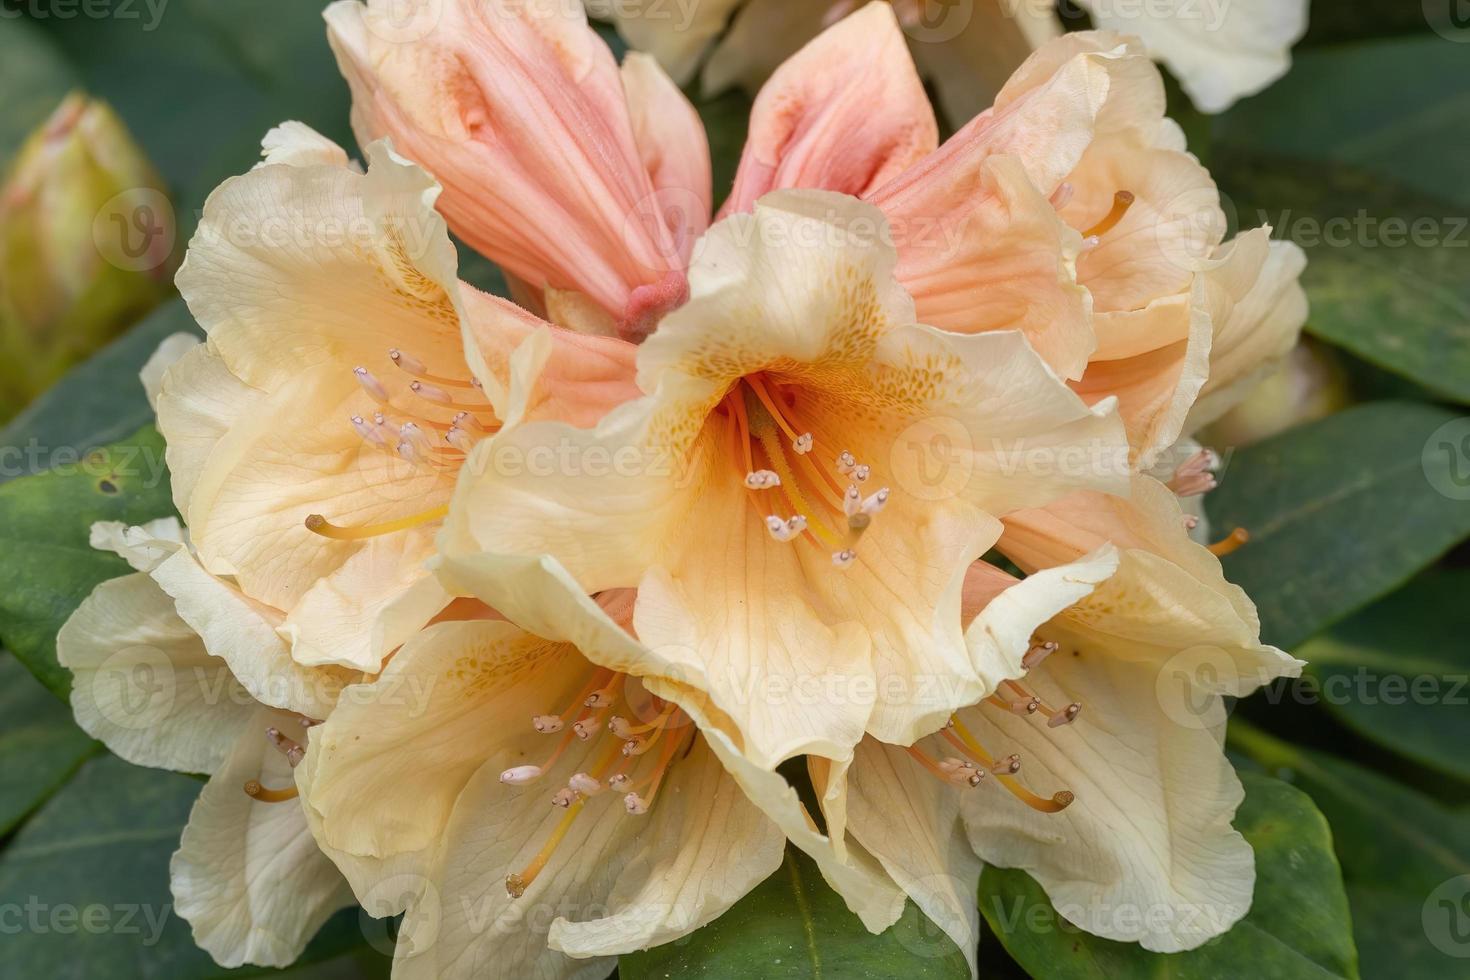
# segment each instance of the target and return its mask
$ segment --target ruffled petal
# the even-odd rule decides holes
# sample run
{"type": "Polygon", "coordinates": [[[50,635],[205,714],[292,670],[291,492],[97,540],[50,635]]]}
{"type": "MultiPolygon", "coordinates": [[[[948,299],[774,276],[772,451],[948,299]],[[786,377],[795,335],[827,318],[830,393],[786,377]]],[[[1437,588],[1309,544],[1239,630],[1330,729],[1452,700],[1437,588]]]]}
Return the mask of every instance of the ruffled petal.
{"type": "Polygon", "coordinates": [[[275,803],[257,802],[241,788],[254,779],[271,788],[291,785],[291,769],[286,759],[265,737],[271,726],[288,734],[301,731],[298,717],[259,707],[227,760],[202,789],[170,864],[171,889],[177,913],[191,925],[195,942],[225,968],[247,964],[283,968],[294,961],[330,914],[353,903],[347,882],[315,844],[300,805],[294,800],[275,803]]]}

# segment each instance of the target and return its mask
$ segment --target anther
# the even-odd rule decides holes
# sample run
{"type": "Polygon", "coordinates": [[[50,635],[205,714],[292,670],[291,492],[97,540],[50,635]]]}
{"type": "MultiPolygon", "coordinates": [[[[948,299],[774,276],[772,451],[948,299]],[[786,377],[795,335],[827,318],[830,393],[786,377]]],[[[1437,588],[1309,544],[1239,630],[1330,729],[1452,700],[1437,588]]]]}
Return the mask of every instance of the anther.
{"type": "Polygon", "coordinates": [[[424,363],[411,355],[406,354],[396,348],[391,348],[388,353],[394,364],[408,373],[416,375],[422,375],[427,373],[427,368],[424,363]]]}
{"type": "Polygon", "coordinates": [[[455,448],[467,454],[473,449],[474,441],[456,422],[445,433],[445,441],[455,448]]]}
{"type": "Polygon", "coordinates": [[[804,455],[812,451],[814,444],[813,435],[809,432],[797,436],[792,442],[793,450],[799,454],[804,455]]]}
{"type": "Polygon", "coordinates": [[[499,778],[501,782],[510,785],[523,785],[528,784],[540,778],[543,774],[541,767],[533,765],[524,765],[511,768],[502,772],[499,778]]]}
{"type": "Polygon", "coordinates": [[[605,688],[593,692],[584,699],[583,705],[590,708],[596,708],[605,707],[611,705],[615,699],[616,693],[614,689],[610,688],[605,688]]]}
{"type": "Polygon", "coordinates": [[[608,788],[615,791],[620,791],[627,788],[631,783],[631,778],[628,773],[620,772],[610,777],[607,782],[608,788]]]}
{"type": "Polygon", "coordinates": [[[389,402],[389,395],[381,383],[363,366],[355,366],[352,371],[361,385],[374,400],[385,404],[389,402]]]}
{"type": "Polygon", "coordinates": [[[614,716],[608,720],[607,726],[608,730],[614,737],[625,740],[632,737],[631,726],[628,720],[621,716],[614,716]]]}
{"type": "Polygon", "coordinates": [[[851,473],[857,465],[855,458],[851,452],[844,450],[836,457],[836,467],[838,472],[844,475],[851,473]]]}
{"type": "Polygon", "coordinates": [[[626,812],[631,815],[642,815],[648,813],[649,802],[636,793],[628,793],[624,798],[626,812]]]}
{"type": "Polygon", "coordinates": [[[864,482],[869,478],[871,471],[869,464],[858,464],[853,467],[851,474],[852,479],[859,483],[864,482]]]}
{"type": "Polygon", "coordinates": [[[585,772],[580,772],[575,774],[570,779],[567,787],[574,792],[589,797],[602,792],[605,788],[601,782],[585,772]]]}
{"type": "Polygon", "coordinates": [[[282,734],[278,729],[272,727],[267,729],[266,736],[273,746],[285,756],[290,766],[294,768],[301,762],[304,755],[304,749],[300,744],[282,734]]]}
{"type": "Polygon", "coordinates": [[[779,487],[781,483],[780,478],[775,472],[768,470],[757,470],[747,474],[744,480],[744,484],[748,489],[755,490],[769,489],[779,487]]]}
{"type": "Polygon", "coordinates": [[[851,549],[846,549],[832,554],[832,562],[835,567],[842,569],[848,568],[855,561],[856,555],[855,551],[851,549]]]}
{"type": "Polygon", "coordinates": [[[1219,466],[1219,460],[1215,453],[1208,449],[1201,449],[1192,455],[1179,466],[1167,486],[1179,496],[1192,496],[1205,493],[1216,488],[1217,481],[1213,471],[1219,466]]]}
{"type": "Polygon", "coordinates": [[[1198,516],[1190,514],[1183,514],[1182,521],[1184,527],[1187,531],[1191,531],[1197,528],[1200,524],[1200,520],[1198,516]]]}
{"type": "Polygon", "coordinates": [[[621,754],[626,757],[632,757],[644,754],[653,743],[640,737],[633,737],[625,742],[621,748],[621,754]]]}
{"type": "Polygon", "coordinates": [[[1081,251],[1084,252],[1090,251],[1098,247],[1101,241],[1099,236],[1095,235],[1091,235],[1083,239],[1081,251]]]}
{"type": "Polygon", "coordinates": [[[601,729],[602,725],[601,719],[593,718],[588,718],[577,721],[572,728],[578,739],[584,741],[588,740],[601,729]]]}
{"type": "Polygon", "coordinates": [[[561,731],[564,726],[564,720],[558,715],[540,715],[533,718],[532,723],[535,730],[541,733],[555,733],[561,731]]]}
{"type": "Polygon", "coordinates": [[[1019,755],[1013,754],[1002,759],[995,761],[990,767],[990,771],[998,775],[1013,775],[1020,771],[1021,767],[1021,761],[1019,755]]]}
{"type": "Polygon", "coordinates": [[[1072,723],[1080,713],[1082,706],[1080,702],[1074,702],[1052,714],[1048,722],[1048,728],[1055,728],[1072,723]]]}
{"type": "Polygon", "coordinates": [[[553,806],[564,809],[569,808],[576,799],[577,793],[569,787],[560,790],[553,796],[551,802],[553,806]]]}
{"type": "Polygon", "coordinates": [[[844,513],[850,518],[861,511],[863,500],[861,492],[856,484],[849,484],[844,494],[843,501],[844,513]]]}
{"type": "Polygon", "coordinates": [[[1051,195],[1050,202],[1054,209],[1059,210],[1063,209],[1071,201],[1075,189],[1073,184],[1069,182],[1062,182],[1051,195]]]}

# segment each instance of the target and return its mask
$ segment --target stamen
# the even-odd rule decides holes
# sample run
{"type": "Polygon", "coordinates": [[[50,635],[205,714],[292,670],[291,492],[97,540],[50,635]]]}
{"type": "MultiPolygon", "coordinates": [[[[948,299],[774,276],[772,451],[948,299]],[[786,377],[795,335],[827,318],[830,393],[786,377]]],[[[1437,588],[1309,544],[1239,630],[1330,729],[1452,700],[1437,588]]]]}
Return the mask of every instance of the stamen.
{"type": "MultiPolygon", "coordinates": [[[[1010,775],[997,774],[998,781],[1019,800],[1036,811],[1053,813],[1062,811],[1076,799],[1072,792],[1065,790],[1057,792],[1050,800],[1037,796],[1010,775]]],[[[993,766],[995,762],[956,716],[952,717],[953,726],[945,732],[953,731],[972,756],[982,765],[993,766]]]]}
{"type": "Polygon", "coordinates": [[[304,756],[304,748],[298,743],[282,734],[278,729],[272,727],[267,729],[266,736],[273,746],[285,756],[290,766],[294,768],[301,762],[304,756]]]}
{"type": "Polygon", "coordinates": [[[989,768],[992,773],[999,775],[1013,775],[1021,770],[1021,761],[1018,754],[1011,754],[1005,758],[992,763],[989,768]]]}
{"type": "Polygon", "coordinates": [[[474,442],[466,432],[455,423],[445,432],[445,439],[450,445],[466,454],[472,451],[474,442]]]}
{"type": "Polygon", "coordinates": [[[294,785],[278,790],[267,789],[257,780],[249,780],[244,785],[244,792],[255,800],[268,803],[282,802],[298,797],[299,789],[294,785]]]}
{"type": "Polygon", "coordinates": [[[1071,201],[1075,189],[1073,184],[1069,182],[1062,182],[1051,195],[1050,202],[1054,209],[1059,211],[1064,208],[1071,201]]]}
{"type": "Polygon", "coordinates": [[[349,419],[352,425],[363,439],[373,444],[381,447],[386,446],[386,442],[377,426],[368,422],[361,415],[354,415],[349,419]]]}
{"type": "Polygon", "coordinates": [[[861,508],[862,513],[871,517],[880,512],[889,500],[890,492],[889,487],[883,487],[863,500],[861,508]]]}
{"type": "Polygon", "coordinates": [[[539,715],[534,717],[532,722],[535,730],[542,733],[555,733],[561,731],[564,725],[563,719],[556,715],[539,715]]]}
{"type": "Polygon", "coordinates": [[[855,458],[851,452],[844,450],[837,456],[835,465],[838,472],[844,475],[850,474],[856,468],[857,463],[855,458]]]}
{"type": "Polygon", "coordinates": [[[1029,671],[1040,665],[1044,660],[1058,649],[1058,644],[1052,641],[1040,641],[1034,643],[1023,656],[1021,661],[1023,668],[1029,671]]]}
{"type": "Polygon", "coordinates": [[[307,529],[322,536],[338,540],[360,540],[408,529],[442,519],[448,514],[449,506],[443,505],[419,513],[395,520],[378,524],[355,527],[347,527],[333,524],[320,514],[309,514],[304,522],[307,529]]]}
{"type": "Polygon", "coordinates": [[[1114,195],[1114,201],[1111,209],[1098,223],[1083,232],[1084,238],[1099,237],[1114,228],[1122,219],[1135,200],[1135,196],[1131,191],[1121,190],[1114,195]]]}
{"type": "Polygon", "coordinates": [[[513,899],[521,897],[543,869],[554,851],[566,834],[586,801],[579,800],[569,806],[568,811],[555,828],[541,850],[522,871],[508,875],[506,881],[507,894],[513,899]]]}
{"type": "Polygon", "coordinates": [[[607,726],[608,730],[614,737],[625,740],[632,737],[632,731],[631,726],[626,718],[619,716],[615,716],[608,720],[607,726]]]}
{"type": "Polygon", "coordinates": [[[552,798],[551,802],[553,806],[565,809],[569,809],[575,802],[578,802],[578,794],[569,786],[558,791],[552,798]]]}
{"type": "Polygon", "coordinates": [[[583,700],[583,706],[591,708],[598,708],[610,706],[616,699],[617,693],[614,688],[603,688],[593,692],[583,700]]]}
{"type": "Polygon", "coordinates": [[[765,519],[768,530],[774,539],[780,542],[790,541],[797,537],[807,529],[807,519],[801,515],[796,515],[784,521],[778,517],[771,515],[765,519]]]}
{"type": "Polygon", "coordinates": [[[1100,245],[1101,241],[1099,236],[1094,235],[1085,237],[1082,242],[1081,251],[1085,253],[1094,249],[1100,245]]]}
{"type": "Polygon", "coordinates": [[[1208,492],[1216,488],[1217,482],[1214,472],[1219,463],[1218,457],[1210,449],[1201,449],[1192,455],[1176,469],[1174,476],[1166,485],[1179,496],[1194,496],[1208,492]]]}
{"type": "Polygon", "coordinates": [[[850,475],[853,480],[859,483],[864,482],[869,478],[871,471],[869,464],[857,464],[852,470],[850,475]]]}
{"type": "Polygon", "coordinates": [[[861,511],[863,502],[861,492],[855,484],[848,486],[847,490],[844,495],[843,502],[844,512],[849,518],[861,511]]]}
{"type": "Polygon", "coordinates": [[[427,372],[427,367],[423,362],[412,356],[404,353],[396,348],[390,348],[388,354],[394,364],[408,373],[417,376],[424,376],[427,372]]]}
{"type": "Polygon", "coordinates": [[[813,433],[807,432],[796,437],[792,443],[794,451],[803,455],[810,453],[814,445],[813,433]]]}
{"type": "Polygon", "coordinates": [[[382,384],[364,366],[355,366],[352,371],[361,385],[372,398],[382,404],[387,404],[390,400],[388,393],[382,384]]]}
{"type": "Polygon", "coordinates": [[[856,554],[854,550],[850,549],[843,549],[845,550],[833,553],[831,557],[833,565],[840,569],[845,569],[851,566],[855,560],[856,554]]]}
{"type": "Polygon", "coordinates": [[[499,778],[501,782],[510,785],[526,785],[540,778],[544,773],[544,768],[534,765],[523,765],[508,769],[502,772],[499,778]]]}
{"type": "Polygon", "coordinates": [[[1200,520],[1198,516],[1190,514],[1183,514],[1182,521],[1184,527],[1187,531],[1191,531],[1195,529],[1199,526],[1200,520]]]}
{"type": "Polygon", "coordinates": [[[628,793],[624,798],[626,812],[631,815],[642,815],[647,813],[652,802],[636,793],[628,793]]]}
{"type": "Polygon", "coordinates": [[[1208,546],[1208,550],[1218,557],[1223,557],[1236,551],[1250,540],[1250,534],[1245,528],[1237,527],[1225,538],[1208,546]]]}
{"type": "Polygon", "coordinates": [[[930,773],[945,782],[954,785],[974,787],[979,785],[985,777],[984,772],[961,760],[948,759],[943,762],[936,762],[914,746],[908,746],[905,750],[930,773]]]}
{"type": "Polygon", "coordinates": [[[594,717],[589,717],[577,721],[573,726],[573,730],[577,738],[583,741],[587,741],[602,728],[602,722],[600,718],[594,717]]]}

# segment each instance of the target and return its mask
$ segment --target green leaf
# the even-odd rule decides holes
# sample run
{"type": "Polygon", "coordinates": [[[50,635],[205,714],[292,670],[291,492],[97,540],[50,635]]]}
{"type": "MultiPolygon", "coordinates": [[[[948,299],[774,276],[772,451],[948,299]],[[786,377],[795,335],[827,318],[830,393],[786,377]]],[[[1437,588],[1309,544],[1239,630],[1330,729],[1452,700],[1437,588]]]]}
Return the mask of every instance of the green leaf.
{"type": "Polygon", "coordinates": [[[1427,796],[1357,765],[1276,739],[1235,718],[1229,726],[1231,746],[1308,792],[1329,821],[1354,912],[1354,929],[1366,976],[1435,980],[1463,974],[1464,957],[1470,953],[1470,915],[1438,906],[1437,898],[1463,899],[1470,891],[1470,820],[1427,796]],[[1452,930],[1444,917],[1448,912],[1459,916],[1452,930]]]}
{"type": "Polygon", "coordinates": [[[1470,781],[1470,758],[1464,750],[1470,743],[1470,651],[1464,640],[1470,633],[1470,570],[1430,571],[1404,588],[1332,628],[1297,650],[1315,684],[1312,695],[1348,726],[1370,740],[1433,769],[1470,781]]]}
{"type": "MultiPolygon", "coordinates": [[[[5,949],[5,973],[16,977],[107,977],[113,980],[228,977],[262,974],[261,969],[223,970],[194,945],[189,925],[174,914],[168,883],[168,864],[202,783],[188,776],[131,766],[111,755],[102,755],[88,761],[68,785],[35,814],[0,855],[0,892],[7,900],[6,932],[5,949]]],[[[362,944],[355,910],[347,910],[329,921],[301,958],[313,962],[362,944]]]]}
{"type": "Polygon", "coordinates": [[[55,661],[55,635],[63,623],[97,583],[131,571],[119,557],[89,547],[90,527],[94,521],[115,520],[138,524],[174,513],[161,436],[149,425],[127,440],[88,453],[75,462],[0,485],[0,639],[52,692],[65,699],[70,684],[69,673],[55,661]]]}
{"type": "Polygon", "coordinates": [[[1228,577],[1246,590],[1260,611],[1265,640],[1289,649],[1326,626],[1397,587],[1470,534],[1470,505],[1461,486],[1470,460],[1459,455],[1460,443],[1445,443],[1441,427],[1458,419],[1454,413],[1425,403],[1376,402],[1355,407],[1233,453],[1218,490],[1210,495],[1206,507],[1217,529],[1245,527],[1251,541],[1223,561],[1228,577]]]}
{"type": "Polygon", "coordinates": [[[31,21],[8,14],[0,19],[0,91],[4,92],[5,110],[0,116],[0,172],[7,168],[12,156],[32,130],[44,122],[69,91],[79,84],[77,73],[48,35],[31,21]]]}
{"type": "Polygon", "coordinates": [[[1301,279],[1311,304],[1308,332],[1456,401],[1470,402],[1470,279],[1464,272],[1470,261],[1470,223],[1465,207],[1406,190],[1369,172],[1338,165],[1292,162],[1274,158],[1227,156],[1215,175],[1233,200],[1242,226],[1272,225],[1277,238],[1289,238],[1303,247],[1309,261],[1301,279]]]}
{"type": "Polygon", "coordinates": [[[847,910],[841,898],[826,885],[813,861],[791,847],[781,868],[718,919],[682,940],[621,958],[618,972],[622,980],[695,980],[742,980],[751,976],[771,980],[816,980],[821,977],[848,980],[951,980],[965,980],[971,975],[963,953],[909,903],[901,920],[881,935],[869,934],[858,919],[847,910]]]}
{"type": "Polygon", "coordinates": [[[1358,975],[1347,902],[1327,823],[1307,795],[1279,781],[1245,771],[1246,796],[1234,824],[1255,849],[1257,878],[1251,911],[1226,934],[1195,950],[1174,954],[1149,953],[1136,944],[1115,942],[1087,934],[1059,918],[1040,886],[1025,871],[988,867],[981,878],[980,910],[1009,953],[1033,976],[1054,980],[1117,980],[1165,976],[1182,980],[1231,980],[1240,976],[1248,963],[1250,976],[1275,980],[1354,978],[1358,975]]]}
{"type": "Polygon", "coordinates": [[[137,374],[164,338],[181,331],[200,333],[182,300],[177,298],[156,309],[127,333],[72,370],[0,431],[0,453],[6,454],[0,465],[0,483],[21,475],[38,473],[50,468],[54,460],[65,464],[93,449],[124,438],[152,421],[153,414],[137,374]]]}
{"type": "Polygon", "coordinates": [[[32,678],[12,656],[0,652],[0,837],[7,835],[24,817],[56,791],[86,758],[97,749],[97,745],[75,726],[69,710],[32,678]]]}
{"type": "MultiPolygon", "coordinates": [[[[1422,35],[1295,51],[1291,72],[1261,94],[1244,101],[1218,118],[1214,132],[1219,145],[1241,152],[1312,161],[1308,171],[1328,176],[1334,163],[1365,170],[1411,190],[1457,201],[1461,208],[1439,214],[1463,214],[1470,194],[1464,175],[1470,168],[1470,143],[1461,138],[1463,121],[1470,112],[1470,77],[1465,70],[1467,48],[1430,33],[1420,3],[1384,0],[1402,9],[1404,16],[1417,22],[1422,35]]],[[[1312,26],[1327,26],[1317,13],[1325,8],[1345,12],[1361,7],[1355,4],[1315,4],[1312,26]]],[[[1458,0],[1431,0],[1446,11],[1458,0]]],[[[1249,198],[1247,186],[1235,188],[1249,198]]]]}

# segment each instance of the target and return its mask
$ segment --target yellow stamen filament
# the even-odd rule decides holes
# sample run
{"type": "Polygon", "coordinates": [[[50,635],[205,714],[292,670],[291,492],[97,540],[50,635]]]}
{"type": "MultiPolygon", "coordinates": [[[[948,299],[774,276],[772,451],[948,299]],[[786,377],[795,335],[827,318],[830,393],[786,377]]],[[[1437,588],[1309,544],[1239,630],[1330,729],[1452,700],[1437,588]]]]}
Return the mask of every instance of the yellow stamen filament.
{"type": "Polygon", "coordinates": [[[773,470],[781,479],[780,491],[785,496],[793,511],[806,518],[808,523],[807,532],[829,548],[839,548],[842,539],[823,522],[818,513],[799,488],[796,476],[789,465],[775,429],[761,426],[755,433],[773,470]]]}
{"type": "Polygon", "coordinates": [[[667,701],[660,714],[647,724],[631,727],[626,731],[630,735],[637,735],[657,729],[662,729],[669,718],[678,710],[677,706],[667,701]]]}
{"type": "Polygon", "coordinates": [[[299,789],[294,785],[282,789],[274,790],[265,788],[258,780],[250,780],[243,785],[244,792],[255,800],[268,803],[282,802],[298,797],[299,789]]]}
{"type": "Polygon", "coordinates": [[[360,540],[405,530],[443,519],[449,513],[448,505],[443,505],[425,511],[392,521],[371,525],[352,527],[333,524],[320,514],[310,514],[304,522],[307,529],[324,537],[340,540],[360,540]]]}
{"type": "Polygon", "coordinates": [[[1082,233],[1084,238],[1103,235],[1116,226],[1122,219],[1135,200],[1135,196],[1132,192],[1121,190],[1114,195],[1114,201],[1111,209],[1099,222],[1082,233]]]}
{"type": "Polygon", "coordinates": [[[1218,557],[1226,556],[1236,551],[1250,540],[1249,532],[1243,528],[1237,527],[1225,538],[1208,546],[1208,550],[1218,557]]]}
{"type": "Polygon", "coordinates": [[[520,898],[543,869],[560,843],[565,837],[577,816],[585,804],[585,799],[579,799],[571,804],[541,849],[520,872],[508,875],[505,882],[507,891],[511,898],[520,898]]]}
{"type": "MultiPolygon", "coordinates": [[[[1048,799],[1036,795],[1012,776],[998,773],[997,780],[1019,800],[1039,812],[1053,813],[1062,811],[1074,801],[1076,795],[1066,790],[1060,791],[1048,799]]],[[[969,755],[978,763],[988,769],[995,765],[995,760],[985,750],[957,717],[952,717],[953,730],[969,755]]]]}

